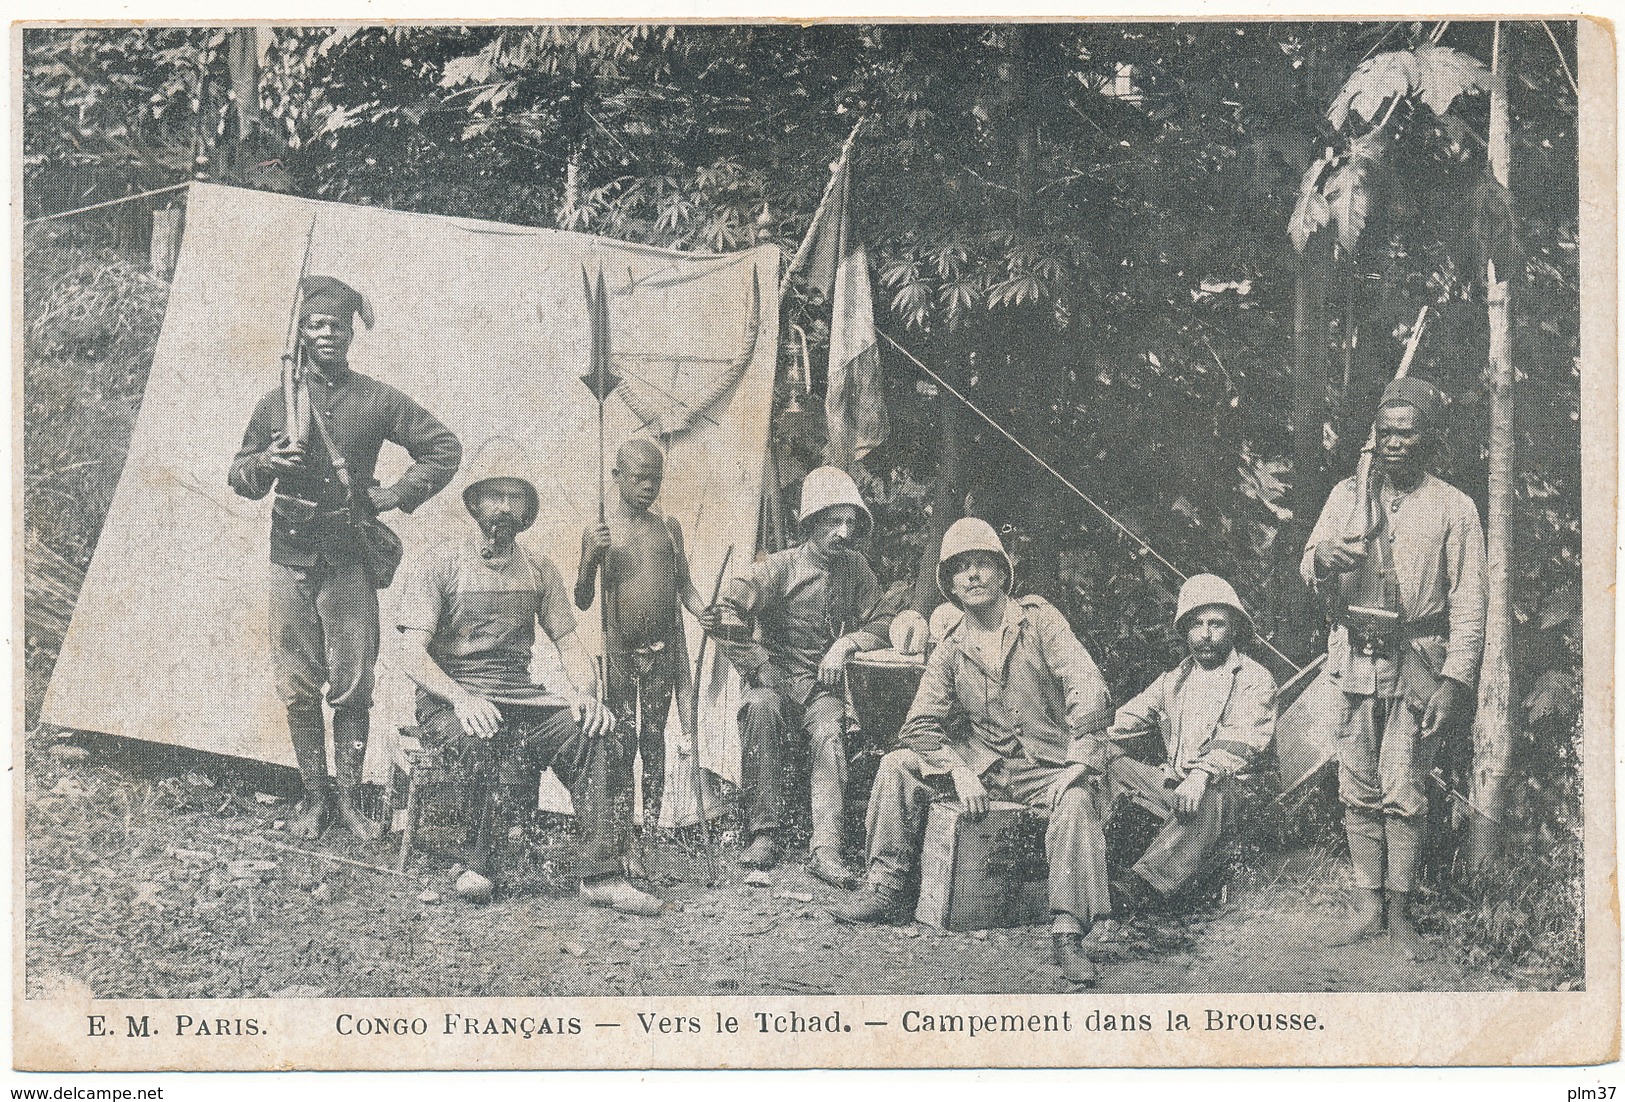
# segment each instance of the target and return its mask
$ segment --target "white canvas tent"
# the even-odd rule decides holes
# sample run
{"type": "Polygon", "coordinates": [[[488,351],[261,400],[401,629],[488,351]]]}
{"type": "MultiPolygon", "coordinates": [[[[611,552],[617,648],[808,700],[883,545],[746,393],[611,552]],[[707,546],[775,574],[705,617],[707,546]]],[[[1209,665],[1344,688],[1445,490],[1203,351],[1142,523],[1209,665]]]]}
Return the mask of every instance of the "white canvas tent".
{"type": "MultiPolygon", "coordinates": [[[[291,301],[313,218],[310,273],[337,276],[370,297],[376,328],[358,330],[350,355],[354,368],[398,386],[447,423],[463,440],[466,466],[487,440],[512,437],[532,456],[542,515],[523,541],[550,556],[572,584],[582,527],[597,516],[597,428],[595,399],[577,377],[586,369],[589,332],[580,272],[603,272],[608,286],[614,369],[628,380],[606,407],[609,447],[635,433],[668,434],[669,456],[661,505],[686,531],[696,584],[707,589],[730,545],[736,570],[751,561],[776,358],[779,253],[772,245],[728,256],[678,253],[572,233],[336,204],[195,184],[165,321],[127,460],[45,699],[41,718],[48,723],[288,765],[294,762],[280,704],[272,691],[266,593],[269,502],[239,499],[224,479],[255,401],[276,385],[291,301]]],[[[726,664],[703,677],[701,758],[706,768],[737,782],[739,755],[726,664]]],[[[388,734],[411,717],[411,686],[391,666],[395,597],[382,593],[385,640],[368,773],[379,777],[388,734]]],[[[408,553],[472,530],[460,498],[463,475],[411,517],[388,514],[408,553]]],[[[689,819],[690,754],[670,723],[666,821],[689,819]]],[[[408,462],[401,450],[386,444],[378,477],[387,484],[408,462]]],[[[598,616],[579,614],[581,638],[597,651],[598,616]]],[[[543,805],[567,806],[560,788],[543,805]]],[[[690,622],[690,654],[699,638],[690,622]]]]}

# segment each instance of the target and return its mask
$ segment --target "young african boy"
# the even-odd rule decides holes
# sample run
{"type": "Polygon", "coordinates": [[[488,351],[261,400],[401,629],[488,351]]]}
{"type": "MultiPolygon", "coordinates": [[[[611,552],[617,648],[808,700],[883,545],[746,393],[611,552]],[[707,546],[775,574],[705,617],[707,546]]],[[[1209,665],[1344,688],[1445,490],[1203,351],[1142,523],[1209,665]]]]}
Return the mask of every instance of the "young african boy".
{"type": "MultiPolygon", "coordinates": [[[[685,656],[678,603],[700,618],[705,608],[692,582],[680,527],[676,520],[653,511],[664,477],[664,456],[652,441],[633,437],[618,449],[612,474],[617,493],[604,524],[584,529],[574,598],[577,609],[590,609],[597,579],[602,576],[607,609],[606,663],[604,697],[622,729],[626,769],[630,774],[634,752],[641,760],[643,822],[646,833],[658,820],[664,788],[666,722],[685,656]]],[[[640,876],[645,872],[637,847],[628,852],[629,871],[640,876]]]]}

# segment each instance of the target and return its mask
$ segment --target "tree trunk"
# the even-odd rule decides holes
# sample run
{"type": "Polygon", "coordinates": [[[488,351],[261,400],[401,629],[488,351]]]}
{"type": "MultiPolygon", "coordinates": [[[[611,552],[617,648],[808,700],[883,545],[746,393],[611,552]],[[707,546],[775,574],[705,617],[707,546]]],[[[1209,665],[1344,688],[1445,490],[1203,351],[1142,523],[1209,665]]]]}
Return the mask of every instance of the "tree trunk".
{"type": "Polygon", "coordinates": [[[1269,611],[1276,645],[1295,658],[1308,654],[1320,621],[1311,595],[1298,576],[1299,557],[1327,493],[1323,443],[1329,355],[1328,342],[1328,291],[1331,280],[1333,236],[1322,230],[1311,237],[1297,263],[1295,287],[1293,416],[1294,470],[1290,497],[1293,519],[1276,540],[1269,611]]]}
{"type": "MultiPolygon", "coordinates": [[[[1497,863],[1503,839],[1500,824],[1506,801],[1505,783],[1512,757],[1510,634],[1510,597],[1508,577],[1509,527],[1514,446],[1513,427],[1514,374],[1510,345],[1509,273],[1497,272],[1494,249],[1486,248],[1489,345],[1488,386],[1490,399],[1487,522],[1487,564],[1488,598],[1485,646],[1478,689],[1478,707],[1473,733],[1472,803],[1477,810],[1469,836],[1469,864],[1475,873],[1497,863]]],[[[1509,111],[1504,82],[1497,81],[1491,93],[1488,152],[1491,171],[1500,187],[1508,188],[1510,164],[1509,111]]],[[[1492,70],[1502,75],[1507,71],[1500,23],[1496,27],[1492,70]]]]}
{"type": "Polygon", "coordinates": [[[565,229],[570,229],[580,203],[580,185],[579,181],[580,159],[578,155],[572,155],[571,159],[567,162],[563,196],[556,220],[557,227],[565,229]]]}

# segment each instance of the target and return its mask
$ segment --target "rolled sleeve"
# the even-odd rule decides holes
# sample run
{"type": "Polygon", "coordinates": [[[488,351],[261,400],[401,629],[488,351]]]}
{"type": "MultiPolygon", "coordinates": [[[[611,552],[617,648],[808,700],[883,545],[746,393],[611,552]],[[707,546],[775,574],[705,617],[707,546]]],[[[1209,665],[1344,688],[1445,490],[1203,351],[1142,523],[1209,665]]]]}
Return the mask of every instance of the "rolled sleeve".
{"type": "Polygon", "coordinates": [[[406,572],[400,588],[400,601],[396,618],[398,630],[421,630],[432,634],[438,629],[448,588],[446,576],[446,558],[438,553],[432,552],[413,560],[413,564],[406,572]]]}
{"type": "Polygon", "coordinates": [[[414,461],[393,486],[403,512],[410,513],[449,484],[459,467],[462,459],[462,446],[455,434],[435,417],[398,390],[389,387],[385,392],[389,402],[389,439],[405,449],[414,461]]]}
{"type": "Polygon", "coordinates": [[[543,631],[556,643],[577,631],[577,623],[565,593],[565,586],[560,572],[550,559],[544,556],[531,556],[536,571],[538,586],[538,617],[543,631]]]}

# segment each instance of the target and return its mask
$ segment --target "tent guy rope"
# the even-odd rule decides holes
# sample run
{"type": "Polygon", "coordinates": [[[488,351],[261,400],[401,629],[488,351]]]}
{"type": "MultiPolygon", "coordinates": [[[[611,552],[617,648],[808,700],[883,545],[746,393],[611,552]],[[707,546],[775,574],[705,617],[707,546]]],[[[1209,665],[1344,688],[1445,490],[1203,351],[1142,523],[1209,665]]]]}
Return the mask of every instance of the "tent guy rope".
{"type": "Polygon", "coordinates": [[[67,218],[91,211],[106,208],[141,199],[176,191],[189,187],[191,180],[180,183],[92,204],[27,220],[23,223],[25,227],[49,221],[67,218]]]}
{"type": "MultiPolygon", "coordinates": [[[[920,370],[1088,505],[1145,553],[1156,561],[1182,582],[1188,580],[1188,576],[1142,538],[1118,520],[1110,512],[983,410],[975,403],[888,334],[877,330],[877,335],[909,360],[920,370]]],[[[1261,635],[1257,641],[1284,662],[1295,672],[1301,671],[1302,667],[1280,651],[1261,635]]]]}

